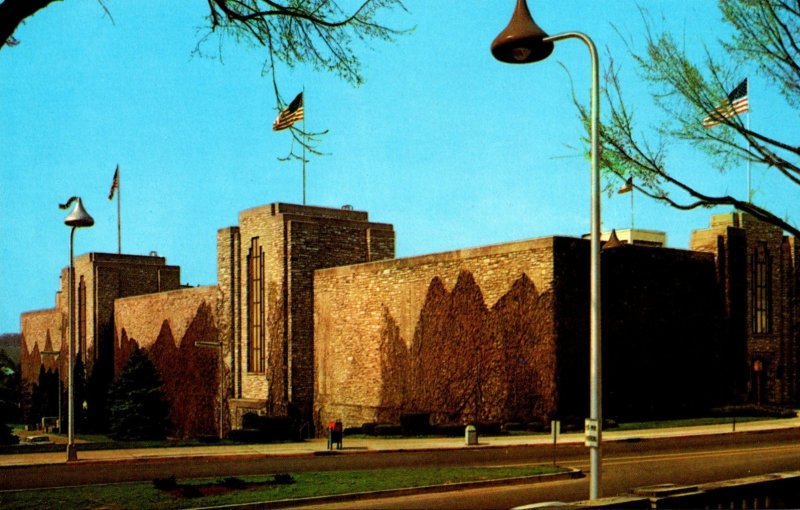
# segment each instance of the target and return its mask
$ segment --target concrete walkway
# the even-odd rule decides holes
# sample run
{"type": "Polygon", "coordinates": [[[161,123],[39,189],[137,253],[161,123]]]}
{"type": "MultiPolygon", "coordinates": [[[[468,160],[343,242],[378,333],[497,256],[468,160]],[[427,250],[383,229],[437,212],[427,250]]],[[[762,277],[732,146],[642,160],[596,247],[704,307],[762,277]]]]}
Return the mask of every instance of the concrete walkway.
{"type": "MultiPolygon", "coordinates": [[[[309,455],[318,455],[327,452],[327,440],[323,438],[294,443],[217,445],[106,450],[82,450],[79,442],[77,446],[79,463],[130,461],[141,459],[180,458],[192,458],[222,456],[309,455]]],[[[465,439],[437,437],[431,438],[352,438],[344,437],[342,453],[466,448],[465,439]]],[[[603,432],[603,440],[608,441],[689,436],[733,433],[733,423],[712,425],[623,431],[610,429],[603,432]]],[[[41,453],[0,454],[0,467],[40,465],[65,463],[66,455],[64,451],[41,453]]],[[[496,436],[480,437],[478,445],[468,448],[523,446],[541,444],[552,444],[552,437],[547,434],[532,435],[496,436]]],[[[786,419],[773,419],[735,424],[735,433],[792,428],[800,428],[800,417],[786,419]]],[[[559,444],[583,443],[583,432],[562,434],[558,440],[559,444]]]]}

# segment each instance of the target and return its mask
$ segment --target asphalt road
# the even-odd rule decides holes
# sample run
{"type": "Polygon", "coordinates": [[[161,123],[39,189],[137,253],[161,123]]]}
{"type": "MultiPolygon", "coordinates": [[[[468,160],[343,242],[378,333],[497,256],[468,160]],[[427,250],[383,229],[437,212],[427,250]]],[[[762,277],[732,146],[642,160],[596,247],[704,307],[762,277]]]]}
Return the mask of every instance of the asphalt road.
{"type": "MultiPolygon", "coordinates": [[[[174,475],[178,478],[230,476],[323,470],[378,469],[397,466],[436,465],[521,465],[553,462],[553,451],[550,445],[393,451],[359,451],[314,455],[259,455],[192,458],[138,459],[115,462],[108,461],[48,464],[33,466],[11,466],[0,468],[0,489],[18,489],[150,480],[174,475]]],[[[669,482],[684,484],[706,482],[780,471],[800,470],[800,428],[771,431],[675,438],[606,442],[604,446],[603,491],[605,495],[615,495],[640,486],[669,482]]],[[[474,489],[442,494],[431,494],[320,506],[313,508],[509,508],[517,505],[541,501],[576,501],[588,496],[588,478],[541,484],[474,489]]],[[[581,444],[559,445],[556,455],[560,465],[588,470],[588,452],[581,444]]]]}
{"type": "MultiPolygon", "coordinates": [[[[730,436],[644,441],[637,443],[609,444],[604,453],[602,487],[604,496],[620,495],[638,487],[663,483],[689,485],[776,472],[800,470],[800,432],[796,430],[777,433],[764,433],[730,436]]],[[[316,504],[312,508],[329,510],[340,509],[461,509],[465,510],[506,509],[527,504],[554,501],[568,502],[588,499],[589,481],[585,478],[536,484],[478,488],[446,493],[435,493],[320,505],[316,504]]],[[[559,464],[588,471],[589,467],[588,456],[582,455],[580,459],[570,456],[560,460],[559,464]]]]}

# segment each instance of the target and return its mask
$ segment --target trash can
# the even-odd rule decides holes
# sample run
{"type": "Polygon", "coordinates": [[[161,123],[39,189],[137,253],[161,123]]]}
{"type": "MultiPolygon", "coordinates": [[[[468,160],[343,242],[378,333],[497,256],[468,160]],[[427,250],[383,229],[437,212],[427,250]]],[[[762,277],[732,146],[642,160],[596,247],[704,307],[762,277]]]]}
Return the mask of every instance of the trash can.
{"type": "Polygon", "coordinates": [[[478,441],[477,428],[473,425],[468,425],[465,430],[465,441],[466,445],[477,445],[478,441]]]}
{"type": "Polygon", "coordinates": [[[342,423],[339,419],[335,421],[330,421],[328,424],[328,448],[329,450],[333,449],[333,445],[336,444],[338,449],[342,449],[342,442],[343,430],[342,423]]]}

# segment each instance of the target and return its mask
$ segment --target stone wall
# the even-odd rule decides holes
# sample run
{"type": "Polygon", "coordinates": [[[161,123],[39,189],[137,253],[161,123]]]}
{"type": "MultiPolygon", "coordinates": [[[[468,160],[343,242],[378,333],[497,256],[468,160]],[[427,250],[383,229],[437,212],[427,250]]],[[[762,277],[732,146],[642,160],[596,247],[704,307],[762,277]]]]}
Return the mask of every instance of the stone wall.
{"type": "Polygon", "coordinates": [[[29,383],[37,383],[40,366],[44,366],[46,370],[59,370],[59,374],[67,374],[67,336],[66,315],[59,308],[27,312],[21,315],[21,322],[22,340],[20,352],[20,360],[23,379],[29,383]],[[44,352],[63,352],[63,355],[55,356],[40,354],[44,352]]]}
{"type": "Polygon", "coordinates": [[[316,271],[315,276],[315,418],[318,429],[330,420],[342,419],[346,427],[374,421],[398,422],[402,413],[428,412],[435,423],[480,421],[545,420],[555,412],[555,351],[551,295],[553,273],[552,238],[316,271]]]}
{"type": "MultiPolygon", "coordinates": [[[[369,422],[397,422],[403,413],[430,412],[434,423],[474,421],[544,423],[555,417],[578,425],[588,413],[589,241],[556,237],[412,258],[317,271],[315,277],[315,414],[317,428],[334,419],[342,419],[347,427],[369,422]]],[[[609,417],[629,419],[699,413],[720,402],[725,389],[720,385],[722,309],[713,255],[677,250],[635,246],[623,246],[602,252],[602,325],[605,408],[609,417]]]]}
{"type": "MultiPolygon", "coordinates": [[[[188,437],[218,434],[220,381],[218,349],[196,346],[196,342],[219,342],[217,325],[218,295],[216,286],[206,286],[120,299],[115,302],[116,345],[115,354],[115,373],[118,375],[136,345],[145,350],[157,369],[170,404],[173,434],[179,437],[188,437]]],[[[229,353],[226,348],[222,354],[226,359],[229,353]]]]}

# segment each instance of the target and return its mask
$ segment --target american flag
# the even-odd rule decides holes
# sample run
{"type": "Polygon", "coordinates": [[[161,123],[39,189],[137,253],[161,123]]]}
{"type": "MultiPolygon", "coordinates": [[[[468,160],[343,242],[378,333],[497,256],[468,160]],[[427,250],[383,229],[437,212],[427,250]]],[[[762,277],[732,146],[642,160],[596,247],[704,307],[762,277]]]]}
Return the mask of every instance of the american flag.
{"type": "Polygon", "coordinates": [[[110,189],[108,199],[111,200],[114,198],[115,191],[119,189],[119,165],[117,165],[115,171],[110,189]]]}
{"type": "Polygon", "coordinates": [[[718,125],[724,119],[732,117],[749,111],[748,88],[748,80],[746,77],[737,87],[730,92],[725,100],[703,119],[703,127],[708,128],[718,125]]]}
{"type": "Polygon", "coordinates": [[[286,129],[290,127],[297,121],[303,120],[304,116],[303,99],[303,94],[301,91],[295,98],[285,109],[280,112],[273,124],[272,128],[274,131],[278,131],[286,129]]]}

